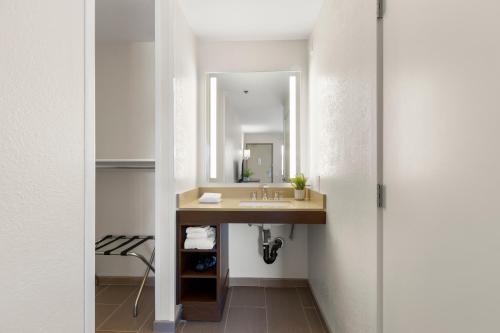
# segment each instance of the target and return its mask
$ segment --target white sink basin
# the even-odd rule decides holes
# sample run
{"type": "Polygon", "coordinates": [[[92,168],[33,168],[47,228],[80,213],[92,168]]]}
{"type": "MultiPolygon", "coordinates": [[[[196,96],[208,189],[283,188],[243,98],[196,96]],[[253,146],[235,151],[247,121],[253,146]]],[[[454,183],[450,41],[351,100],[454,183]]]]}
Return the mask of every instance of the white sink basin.
{"type": "Polygon", "coordinates": [[[291,202],[289,201],[278,201],[270,200],[268,201],[240,201],[239,206],[242,207],[267,207],[271,208],[275,207],[282,208],[286,208],[291,206],[291,202]]]}

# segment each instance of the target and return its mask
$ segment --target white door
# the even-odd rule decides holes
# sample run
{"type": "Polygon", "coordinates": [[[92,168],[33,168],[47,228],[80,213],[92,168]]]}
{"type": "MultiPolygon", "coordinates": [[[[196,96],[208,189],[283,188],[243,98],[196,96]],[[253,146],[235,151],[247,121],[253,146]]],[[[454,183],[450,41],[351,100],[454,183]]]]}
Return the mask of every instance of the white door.
{"type": "Polygon", "coordinates": [[[384,232],[383,289],[384,333],[487,333],[500,331],[500,21],[500,0],[469,1],[463,0],[388,0],[384,24],[384,182],[386,186],[386,207],[383,214],[384,232]]]}

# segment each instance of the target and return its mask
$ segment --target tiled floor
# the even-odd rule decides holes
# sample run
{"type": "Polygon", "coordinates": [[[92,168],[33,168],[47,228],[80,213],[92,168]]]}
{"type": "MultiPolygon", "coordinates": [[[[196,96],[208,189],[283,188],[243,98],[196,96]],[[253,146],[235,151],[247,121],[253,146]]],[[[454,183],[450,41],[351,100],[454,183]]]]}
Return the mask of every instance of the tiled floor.
{"type": "Polygon", "coordinates": [[[108,286],[96,286],[96,315],[95,319],[96,327],[96,333],[128,332],[139,333],[153,333],[152,329],[154,317],[154,289],[150,287],[145,288],[140,304],[138,316],[135,319],[132,314],[135,299],[138,287],[125,285],[112,285],[108,286]]]}
{"type": "MultiPolygon", "coordinates": [[[[223,317],[222,322],[181,322],[178,326],[176,332],[181,333],[327,333],[326,329],[309,289],[305,288],[274,288],[252,287],[232,287],[229,292],[223,317]]],[[[132,306],[135,296],[136,287],[126,286],[108,286],[96,289],[96,333],[130,332],[139,333],[151,333],[154,319],[154,293],[152,288],[146,289],[138,318],[132,318],[132,306]]]]}

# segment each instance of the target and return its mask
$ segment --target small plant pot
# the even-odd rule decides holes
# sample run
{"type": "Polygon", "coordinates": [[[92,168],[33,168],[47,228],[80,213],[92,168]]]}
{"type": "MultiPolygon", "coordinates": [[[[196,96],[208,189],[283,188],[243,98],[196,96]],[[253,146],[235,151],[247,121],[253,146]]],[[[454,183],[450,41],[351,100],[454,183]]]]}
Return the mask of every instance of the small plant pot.
{"type": "Polygon", "coordinates": [[[295,190],[294,192],[294,196],[295,200],[297,200],[301,201],[305,199],[305,190],[295,190]]]}

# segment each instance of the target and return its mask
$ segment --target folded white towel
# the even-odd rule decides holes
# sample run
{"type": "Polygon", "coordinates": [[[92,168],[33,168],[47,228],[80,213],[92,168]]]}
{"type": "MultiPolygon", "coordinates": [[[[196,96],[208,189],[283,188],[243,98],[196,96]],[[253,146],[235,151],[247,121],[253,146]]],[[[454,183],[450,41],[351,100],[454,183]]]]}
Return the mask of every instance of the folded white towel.
{"type": "Polygon", "coordinates": [[[215,232],[214,230],[210,230],[206,232],[201,232],[187,233],[186,238],[189,239],[202,239],[211,238],[215,238],[215,232]]]}
{"type": "Polygon", "coordinates": [[[215,228],[214,228],[210,226],[206,226],[202,227],[188,227],[186,230],[186,234],[206,234],[210,231],[215,231],[215,228]]]}
{"type": "Polygon", "coordinates": [[[184,249],[192,249],[209,250],[214,248],[215,244],[215,237],[208,237],[210,238],[198,239],[186,239],[184,245],[184,249]]]}
{"type": "Polygon", "coordinates": [[[222,197],[221,193],[204,193],[198,200],[199,203],[219,203],[222,201],[221,198],[222,197]]]}

